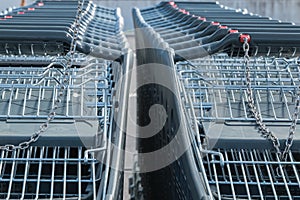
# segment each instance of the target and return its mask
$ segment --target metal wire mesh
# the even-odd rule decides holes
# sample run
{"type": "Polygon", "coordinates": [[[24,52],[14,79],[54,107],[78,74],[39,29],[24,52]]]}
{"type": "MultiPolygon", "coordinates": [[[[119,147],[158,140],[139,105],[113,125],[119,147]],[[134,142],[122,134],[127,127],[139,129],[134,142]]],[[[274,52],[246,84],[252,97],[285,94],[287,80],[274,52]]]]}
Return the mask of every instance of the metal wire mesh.
{"type": "Polygon", "coordinates": [[[99,190],[95,189],[99,186],[101,178],[102,164],[97,160],[93,156],[86,160],[84,160],[84,148],[82,147],[75,148],[69,147],[30,147],[29,149],[23,150],[17,150],[12,152],[4,151],[0,151],[0,198],[3,199],[85,199],[90,198],[99,190]]]}
{"type": "Polygon", "coordinates": [[[299,177],[300,169],[300,156],[299,152],[289,154],[287,162],[283,162],[273,153],[269,150],[260,151],[258,150],[237,150],[233,149],[221,150],[219,148],[218,152],[222,153],[224,160],[212,155],[206,154],[203,161],[206,171],[206,173],[210,187],[214,195],[218,199],[300,199],[300,181],[299,177]]]}
{"type": "MultiPolygon", "coordinates": [[[[53,106],[58,93],[60,79],[62,78],[62,71],[58,68],[47,67],[43,68],[39,67],[3,67],[0,71],[0,96],[0,118],[34,118],[46,118],[49,112],[53,106]]],[[[63,99],[61,106],[57,110],[56,119],[61,118],[75,119],[78,118],[104,118],[107,114],[107,110],[109,106],[110,92],[112,85],[109,72],[111,63],[104,61],[95,60],[86,66],[71,69],[69,73],[70,78],[63,99]]]]}
{"type": "MultiPolygon", "coordinates": [[[[123,19],[119,10],[101,7],[87,1],[54,3],[48,2],[37,2],[27,9],[34,12],[24,12],[19,8],[7,11],[5,15],[9,13],[14,20],[3,24],[7,35],[2,34],[0,57],[0,121],[1,125],[0,138],[1,143],[0,160],[0,199],[102,199],[120,196],[122,182],[118,183],[123,177],[123,173],[108,167],[116,163],[116,167],[122,166],[123,160],[123,155],[113,150],[111,142],[115,143],[116,147],[123,148],[125,136],[113,125],[114,112],[113,101],[126,102],[123,98],[118,97],[124,93],[123,86],[115,87],[115,82],[120,73],[127,70],[131,61],[131,57],[126,55],[127,50],[121,51],[127,44],[126,39],[122,33],[123,25],[123,19]],[[28,39],[18,39],[19,33],[28,39]],[[36,30],[36,22],[42,26],[36,30]],[[12,26],[16,22],[22,26],[12,26]],[[19,9],[24,13],[20,17],[19,9]],[[120,61],[121,54],[125,56],[120,61]],[[59,12],[54,16],[57,8],[59,12]]],[[[117,109],[121,117],[126,116],[122,112],[126,109],[124,105],[124,109],[117,109]]]]}
{"type": "MultiPolygon", "coordinates": [[[[241,58],[231,58],[227,56],[214,56],[210,58],[195,60],[190,63],[177,63],[177,70],[188,94],[191,97],[196,114],[198,120],[216,120],[239,121],[249,121],[253,120],[247,110],[247,98],[245,80],[245,73],[244,60],[241,58]]],[[[296,93],[299,83],[299,68],[297,59],[271,58],[256,58],[251,60],[251,79],[253,91],[257,107],[265,121],[290,121],[292,118],[292,113],[294,109],[296,93]]]]}
{"type": "MultiPolygon", "coordinates": [[[[93,152],[89,154],[89,159],[84,158],[85,147],[52,147],[40,146],[38,147],[31,147],[25,150],[5,151],[0,151],[0,199],[96,199],[102,177],[106,169],[103,165],[104,161],[104,151],[99,153],[96,160],[93,152]]],[[[0,117],[4,120],[21,120],[27,119],[31,122],[35,119],[46,119],[58,96],[59,83],[63,77],[63,73],[61,67],[56,62],[46,67],[35,66],[27,67],[12,66],[2,67],[0,71],[0,117]]],[[[112,62],[99,59],[86,60],[83,62],[79,59],[77,61],[83,65],[75,66],[68,72],[70,77],[65,90],[60,107],[57,109],[55,120],[68,119],[91,119],[99,121],[101,129],[108,131],[108,125],[110,114],[111,91],[113,86],[112,69],[112,62]]],[[[102,134],[96,136],[96,143],[102,147],[105,143],[106,137],[102,134]]]]}
{"type": "MultiPolygon", "coordinates": [[[[200,148],[201,156],[196,158],[204,168],[200,168],[210,188],[213,197],[217,199],[300,199],[300,167],[298,146],[289,152],[288,161],[281,161],[270,146],[266,145],[259,149],[254,149],[252,139],[247,137],[253,133],[259,137],[255,130],[255,125],[251,124],[252,128],[247,127],[242,130],[250,132],[245,139],[237,126],[229,128],[228,126],[222,126],[222,134],[213,139],[222,140],[223,136],[227,140],[216,147],[210,147],[214,151],[209,151],[200,148]],[[229,142],[231,137],[239,140],[238,149],[230,148],[229,142]]],[[[180,85],[182,91],[188,118],[197,122],[201,125],[212,122],[238,122],[239,126],[244,126],[239,122],[250,123],[254,120],[248,111],[248,107],[245,80],[245,72],[244,59],[221,54],[201,59],[177,63],[176,68],[180,85]]],[[[275,123],[281,127],[283,122],[291,122],[295,104],[296,96],[299,85],[299,66],[298,59],[273,58],[261,57],[251,59],[251,82],[256,105],[264,121],[275,123]]],[[[195,135],[202,138],[203,148],[206,148],[206,126],[200,126],[199,135],[195,135]]],[[[287,136],[287,130],[282,135],[287,136]]],[[[294,141],[294,145],[298,145],[298,142],[294,141]]]]}

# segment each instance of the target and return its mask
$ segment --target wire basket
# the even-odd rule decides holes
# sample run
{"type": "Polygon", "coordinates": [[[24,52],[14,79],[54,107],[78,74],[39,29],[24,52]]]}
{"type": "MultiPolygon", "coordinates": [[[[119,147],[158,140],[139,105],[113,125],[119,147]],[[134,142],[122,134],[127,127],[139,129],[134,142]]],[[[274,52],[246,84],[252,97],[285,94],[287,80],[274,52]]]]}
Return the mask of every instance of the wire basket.
{"type": "MultiPolygon", "coordinates": [[[[247,98],[245,80],[245,67],[243,58],[232,58],[225,56],[215,56],[213,57],[193,61],[190,63],[178,63],[176,66],[185,88],[192,99],[194,108],[197,114],[197,119],[202,121],[211,120],[240,121],[253,121],[247,110],[247,98]]],[[[291,121],[292,115],[295,103],[295,98],[299,83],[299,67],[297,59],[292,59],[288,60],[283,58],[258,58],[251,60],[251,79],[253,91],[257,107],[261,113],[264,121],[291,121]]]]}
{"type": "Polygon", "coordinates": [[[287,162],[281,161],[278,156],[268,149],[262,151],[253,149],[238,150],[233,149],[216,150],[221,153],[223,160],[215,156],[206,154],[203,161],[206,170],[206,174],[212,193],[216,199],[296,199],[300,198],[300,186],[299,171],[300,167],[299,152],[290,153],[287,162]]]}
{"type": "MultiPolygon", "coordinates": [[[[28,118],[33,119],[42,118],[46,118],[53,105],[58,93],[60,79],[62,78],[62,72],[59,68],[49,67],[50,66],[42,68],[40,67],[4,67],[0,69],[1,99],[0,103],[1,111],[0,118],[10,119],[17,118],[28,118]]],[[[107,108],[109,107],[110,97],[110,91],[112,87],[112,82],[109,76],[110,64],[108,61],[102,61],[100,62],[96,60],[96,62],[92,62],[86,66],[71,69],[69,73],[69,82],[64,96],[62,105],[58,109],[56,117],[62,119],[74,119],[78,118],[82,119],[89,118],[104,118],[107,113],[107,108]]]]}
{"type": "MultiPolygon", "coordinates": [[[[248,111],[248,106],[245,79],[245,66],[243,58],[231,57],[224,54],[220,54],[200,59],[177,63],[176,69],[180,86],[183,92],[183,98],[190,121],[195,120],[198,124],[203,149],[199,149],[202,157],[197,160],[203,164],[205,171],[204,175],[210,188],[211,195],[217,199],[295,199],[300,198],[299,165],[299,143],[297,139],[294,140],[293,150],[289,152],[287,161],[281,161],[268,141],[261,137],[256,129],[255,120],[248,111]],[[214,138],[212,131],[207,124],[221,124],[221,133],[214,138]],[[213,147],[210,140],[222,140],[213,147]],[[207,152],[207,148],[213,150],[207,152]],[[245,136],[241,129],[245,131],[245,136]]],[[[264,121],[278,132],[284,130],[279,136],[282,140],[287,137],[288,127],[292,120],[299,83],[299,66],[297,57],[289,59],[282,58],[258,57],[251,59],[251,79],[253,92],[255,99],[255,105],[261,114],[264,121]]]]}
{"type": "Polygon", "coordinates": [[[89,199],[96,195],[100,183],[103,166],[95,157],[87,160],[84,159],[84,153],[85,149],[82,147],[31,147],[26,150],[19,150],[12,152],[0,151],[0,198],[3,199],[79,199],[89,199]]]}

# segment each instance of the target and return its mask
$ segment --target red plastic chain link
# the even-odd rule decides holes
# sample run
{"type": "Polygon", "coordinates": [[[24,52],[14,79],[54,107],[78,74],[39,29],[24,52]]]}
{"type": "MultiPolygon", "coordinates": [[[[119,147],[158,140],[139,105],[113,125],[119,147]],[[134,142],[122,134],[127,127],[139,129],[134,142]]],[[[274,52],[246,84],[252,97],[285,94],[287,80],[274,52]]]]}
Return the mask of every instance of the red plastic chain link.
{"type": "Polygon", "coordinates": [[[36,9],[34,8],[28,8],[28,11],[34,11],[36,9]]]}
{"type": "Polygon", "coordinates": [[[181,13],[189,15],[190,13],[184,9],[179,9],[179,12],[183,12],[181,13]]]}
{"type": "Polygon", "coordinates": [[[20,12],[16,13],[22,15],[26,13],[23,11],[19,11],[20,12]]]}
{"type": "Polygon", "coordinates": [[[238,33],[239,31],[235,29],[231,29],[230,31],[229,29],[229,33],[238,33]]]}
{"type": "Polygon", "coordinates": [[[177,8],[177,6],[174,1],[170,1],[169,3],[173,8],[177,8]]]}
{"type": "Polygon", "coordinates": [[[219,26],[221,24],[218,22],[211,22],[211,24],[215,26],[219,26]]]}
{"type": "Polygon", "coordinates": [[[199,20],[206,21],[206,18],[204,17],[198,17],[199,20]]]}
{"type": "Polygon", "coordinates": [[[39,2],[38,5],[39,6],[44,6],[44,3],[43,2],[39,2]]]}
{"type": "Polygon", "coordinates": [[[170,1],[169,4],[173,6],[175,5],[175,2],[174,1],[170,1]]]}
{"type": "Polygon", "coordinates": [[[224,26],[222,25],[218,27],[221,29],[228,29],[228,26],[224,26]]]}
{"type": "Polygon", "coordinates": [[[14,17],[13,16],[9,15],[3,17],[6,19],[10,19],[14,17]]]}
{"type": "Polygon", "coordinates": [[[252,40],[251,39],[250,35],[246,34],[241,34],[240,37],[240,42],[243,43],[245,42],[246,39],[248,43],[252,40]]]}

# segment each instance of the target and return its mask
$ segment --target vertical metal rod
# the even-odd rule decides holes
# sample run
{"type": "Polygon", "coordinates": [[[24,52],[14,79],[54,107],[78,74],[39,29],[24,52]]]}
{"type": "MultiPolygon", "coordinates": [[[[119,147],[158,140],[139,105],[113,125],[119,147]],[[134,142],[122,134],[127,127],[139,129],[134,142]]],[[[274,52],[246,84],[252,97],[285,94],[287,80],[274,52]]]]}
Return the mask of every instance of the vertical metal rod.
{"type": "MultiPolygon", "coordinates": [[[[230,165],[228,162],[226,165],[228,172],[228,174],[230,182],[232,193],[233,199],[236,200],[236,196],[233,182],[232,178],[232,174],[230,169],[230,165]]],[[[228,158],[227,151],[224,152],[226,161],[230,160],[228,158]]]]}
{"type": "MultiPolygon", "coordinates": [[[[106,149],[106,156],[104,178],[104,184],[103,188],[104,192],[103,194],[106,192],[108,183],[109,172],[110,170],[109,165],[111,158],[111,143],[112,131],[111,133],[112,129],[111,125],[108,129],[108,123],[113,124],[114,112],[112,112],[110,121],[108,121],[108,109],[107,104],[105,104],[104,109],[104,133],[108,133],[107,135],[103,137],[106,149]]],[[[108,100],[107,97],[107,91],[105,90],[103,90],[104,98],[105,101],[108,100]]],[[[105,199],[105,195],[103,195],[102,198],[103,200],[105,199]]],[[[114,110],[114,106],[112,106],[112,110],[114,110]]],[[[93,161],[93,165],[94,167],[94,163],[93,161]]],[[[94,157],[94,152],[93,155],[94,157]]]]}
{"type": "Polygon", "coordinates": [[[24,200],[23,199],[25,198],[26,188],[27,180],[30,167],[30,163],[29,159],[32,152],[32,147],[28,148],[30,149],[25,150],[27,153],[27,157],[25,158],[27,158],[25,166],[25,167],[24,171],[25,170],[24,174],[23,183],[22,194],[20,199],[24,200]]]}
{"type": "MultiPolygon", "coordinates": [[[[248,182],[252,183],[253,182],[252,177],[251,167],[250,165],[245,163],[245,166],[246,176],[248,180],[248,182]]],[[[242,158],[244,161],[248,161],[252,159],[250,158],[248,150],[242,149],[240,150],[242,157],[242,158]]]]}
{"type": "MultiPolygon", "coordinates": [[[[233,165],[235,170],[234,173],[235,171],[235,176],[237,177],[237,181],[241,182],[242,181],[239,174],[238,166],[235,162],[233,165]]],[[[236,161],[236,158],[235,153],[233,149],[230,150],[232,156],[232,160],[235,161],[236,161]]]]}
{"type": "Polygon", "coordinates": [[[247,108],[245,99],[247,99],[246,90],[239,89],[241,90],[241,99],[243,107],[244,114],[245,118],[243,119],[247,120],[248,119],[247,108]]]}
{"type": "Polygon", "coordinates": [[[45,147],[44,146],[40,148],[40,157],[39,161],[38,174],[37,180],[36,191],[36,198],[34,199],[38,200],[39,198],[39,192],[40,188],[41,176],[42,169],[43,159],[44,149],[45,147]]]}
{"type": "Polygon", "coordinates": [[[12,102],[13,100],[14,90],[14,86],[12,86],[11,91],[10,98],[9,99],[8,112],[7,116],[9,117],[10,115],[12,102]]]}
{"type": "Polygon", "coordinates": [[[51,182],[50,195],[50,199],[53,199],[54,195],[54,191],[55,177],[55,165],[56,161],[55,163],[56,153],[57,147],[54,147],[53,150],[53,156],[52,167],[51,182]]]}
{"type": "MultiPolygon", "coordinates": [[[[273,178],[273,182],[277,182],[280,181],[280,177],[278,177],[278,172],[276,166],[272,165],[270,165],[270,171],[273,178]]],[[[268,161],[274,161],[274,159],[271,152],[270,152],[266,150],[264,154],[265,154],[268,161]]]]}
{"type": "Polygon", "coordinates": [[[243,159],[242,158],[240,150],[238,153],[240,162],[241,164],[241,168],[243,176],[245,182],[245,186],[247,194],[249,200],[251,200],[251,198],[249,186],[248,184],[246,175],[245,170],[243,163],[243,159]]]}
{"type": "MultiPolygon", "coordinates": [[[[216,168],[216,165],[214,161],[213,166],[214,175],[216,184],[217,191],[218,199],[221,200],[221,195],[220,188],[218,180],[218,176],[216,168]]],[[[212,154],[212,160],[214,160],[214,156],[212,154]]]]}
{"type": "Polygon", "coordinates": [[[284,104],[286,108],[288,116],[288,119],[291,120],[292,118],[291,112],[290,111],[288,102],[285,92],[284,93],[283,89],[281,89],[281,93],[283,94],[284,100],[284,104]]]}
{"type": "MultiPolygon", "coordinates": [[[[96,159],[95,161],[95,159],[94,152],[90,153],[92,154],[92,162],[91,160],[92,164],[92,172],[93,188],[93,199],[97,199],[97,195],[96,184],[96,179],[95,164],[96,159]]],[[[107,172],[109,167],[107,166],[106,166],[106,167],[107,172]]],[[[103,192],[103,196],[105,196],[104,194],[103,192]]]]}
{"type": "Polygon", "coordinates": [[[78,198],[81,199],[81,166],[82,160],[81,162],[82,154],[82,147],[78,147],[78,163],[77,167],[78,165],[77,169],[78,185],[78,198]]]}
{"type": "Polygon", "coordinates": [[[8,188],[7,197],[6,199],[9,200],[10,198],[12,187],[15,174],[14,175],[15,170],[16,158],[16,154],[17,150],[15,150],[11,153],[13,154],[13,159],[12,163],[11,170],[10,180],[8,188]]]}
{"type": "Polygon", "coordinates": [[[250,153],[251,161],[254,163],[252,164],[255,176],[255,177],[257,184],[258,190],[260,195],[260,199],[263,200],[264,200],[264,196],[261,188],[261,185],[258,173],[256,167],[254,158],[253,153],[251,150],[250,153]]]}
{"type": "Polygon", "coordinates": [[[25,91],[23,102],[22,115],[23,116],[25,116],[26,105],[28,92],[28,86],[26,86],[25,91]]]}
{"type": "Polygon", "coordinates": [[[210,159],[207,153],[206,156],[204,158],[206,159],[207,165],[207,169],[209,174],[210,180],[210,181],[214,181],[213,173],[212,172],[211,167],[212,169],[210,159]]]}
{"type": "Polygon", "coordinates": [[[286,190],[289,200],[293,200],[293,199],[290,192],[287,181],[286,180],[286,179],[283,169],[281,162],[281,160],[278,156],[277,154],[276,157],[279,164],[279,167],[282,178],[285,186],[286,190]]]}
{"type": "Polygon", "coordinates": [[[40,108],[41,104],[41,95],[42,89],[40,85],[38,95],[37,99],[38,97],[37,101],[38,99],[37,108],[37,117],[40,116],[40,112],[41,106],[40,108]]]}
{"type": "MultiPolygon", "coordinates": [[[[58,89],[57,91],[55,84],[52,89],[52,92],[53,96],[52,94],[51,104],[51,108],[53,108],[55,104],[56,96],[60,95],[57,93],[58,89]]],[[[62,103],[63,105],[63,101],[62,99],[62,103]]]]}
{"type": "Polygon", "coordinates": [[[218,106],[217,101],[216,102],[216,97],[213,89],[212,91],[212,97],[213,95],[212,99],[213,97],[213,102],[215,110],[215,117],[218,118],[219,118],[218,109],[217,110],[218,106]]]}
{"type": "Polygon", "coordinates": [[[275,105],[274,107],[274,100],[275,102],[274,96],[272,91],[268,91],[267,89],[268,94],[269,92],[271,97],[269,103],[270,103],[272,108],[273,114],[275,121],[277,118],[275,105]]]}
{"type": "Polygon", "coordinates": [[[0,176],[2,179],[2,173],[4,173],[4,169],[3,171],[4,165],[4,161],[3,161],[5,154],[6,151],[2,150],[1,153],[0,169],[0,176]]]}
{"type": "MultiPolygon", "coordinates": [[[[80,108],[80,114],[82,118],[84,114],[84,97],[83,90],[84,92],[84,87],[85,86],[81,85],[81,95],[80,99],[81,97],[80,108]]],[[[96,115],[97,117],[97,112],[96,115]]]]}
{"type": "Polygon", "coordinates": [[[278,195],[277,197],[276,191],[273,180],[272,176],[273,177],[270,171],[270,169],[268,163],[267,165],[268,161],[265,154],[263,154],[264,160],[266,163],[265,165],[266,167],[270,182],[273,192],[275,200],[278,200],[278,195]]]}
{"type": "MultiPolygon", "coordinates": [[[[29,73],[33,75],[32,76],[30,80],[30,85],[34,85],[34,72],[29,73]]],[[[31,99],[32,92],[32,88],[29,88],[28,97],[28,99],[31,99]]],[[[24,82],[25,82],[25,81],[24,80],[24,82]]]]}
{"type": "MultiPolygon", "coordinates": [[[[71,91],[70,87],[68,87],[66,89],[66,105],[64,106],[62,106],[62,111],[65,107],[65,110],[66,108],[65,115],[68,116],[70,115],[69,110],[70,103],[71,99],[71,91]]],[[[70,86],[71,84],[71,78],[69,78],[69,82],[68,85],[70,86]]]]}
{"type": "MultiPolygon", "coordinates": [[[[14,98],[16,101],[18,99],[19,91],[20,89],[18,87],[14,87],[16,88],[15,91],[16,89],[15,93],[14,98]]],[[[12,81],[12,84],[14,84],[14,81],[12,81]]]]}
{"type": "Polygon", "coordinates": [[[70,147],[65,147],[64,150],[64,163],[63,178],[63,200],[67,199],[66,198],[67,188],[66,189],[67,179],[67,169],[68,149],[70,147]]]}
{"type": "Polygon", "coordinates": [[[231,119],[232,117],[233,119],[233,115],[232,110],[233,110],[231,105],[231,101],[229,95],[227,97],[228,108],[229,110],[230,115],[229,113],[231,119]]]}
{"type": "MultiPolygon", "coordinates": [[[[299,176],[296,165],[294,164],[292,164],[293,169],[295,176],[296,179],[298,184],[299,189],[300,191],[300,181],[299,176]]],[[[294,159],[291,150],[289,153],[290,161],[293,162],[294,162],[294,159]]]]}

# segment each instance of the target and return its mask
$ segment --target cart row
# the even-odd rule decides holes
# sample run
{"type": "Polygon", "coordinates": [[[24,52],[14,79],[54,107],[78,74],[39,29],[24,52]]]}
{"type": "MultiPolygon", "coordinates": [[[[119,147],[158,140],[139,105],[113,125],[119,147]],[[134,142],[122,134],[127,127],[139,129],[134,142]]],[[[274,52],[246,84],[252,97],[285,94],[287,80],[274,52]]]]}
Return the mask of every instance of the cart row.
{"type": "Polygon", "coordinates": [[[129,77],[122,77],[132,67],[132,55],[123,32],[123,19],[119,9],[106,8],[85,0],[73,1],[66,0],[60,1],[49,1],[37,1],[30,5],[14,9],[8,9],[0,14],[0,91],[1,95],[0,103],[1,112],[0,125],[0,199],[121,199],[123,194],[122,173],[117,169],[123,169],[124,156],[121,151],[124,147],[125,136],[122,129],[115,124],[125,124],[126,116],[128,83],[129,77]],[[116,111],[117,102],[124,106],[116,111]]]}
{"type": "MultiPolygon", "coordinates": [[[[175,136],[171,130],[178,128],[167,120],[160,137],[140,141],[139,145],[140,151],[161,148],[161,144],[168,146],[182,132],[188,136],[177,145],[190,144],[189,149],[180,158],[178,148],[167,155],[177,157],[172,166],[150,173],[144,173],[145,164],[143,158],[138,162],[140,167],[139,180],[145,199],[150,198],[152,193],[161,195],[154,198],[187,199],[293,199],[300,197],[299,161],[298,116],[300,107],[299,76],[299,27],[289,22],[283,22],[251,13],[246,10],[234,9],[212,2],[163,2],[153,7],[140,10],[136,8],[133,12],[135,23],[137,41],[144,45],[138,48],[153,48],[160,52],[168,51],[171,56],[163,56],[162,52],[156,57],[151,53],[139,55],[138,60],[147,60],[150,54],[153,61],[163,68],[160,64],[171,63],[167,66],[176,72],[164,76],[164,85],[171,78],[173,93],[179,93],[177,106],[168,104],[165,108],[171,120],[180,118],[180,122],[173,122],[185,128],[175,136]],[[154,181],[161,179],[159,172],[169,175],[161,184],[154,181]],[[174,196],[170,197],[162,191],[166,190],[174,196]],[[173,182],[168,187],[164,186],[164,182],[173,182]],[[200,178],[196,175],[190,176],[194,172],[200,174],[200,178]],[[188,157],[186,161],[186,165],[181,162],[188,157]],[[177,111],[172,107],[180,107],[177,111]],[[191,189],[196,185],[198,189],[191,189]]],[[[146,75],[158,71],[153,63],[146,75]]],[[[168,101],[169,94],[158,98],[168,101]]],[[[153,86],[159,95],[158,86],[153,86]]],[[[151,95],[148,100],[142,102],[151,102],[151,95]]],[[[153,96],[153,101],[159,97],[153,96]]],[[[144,109],[151,107],[144,105],[144,109]]]]}

